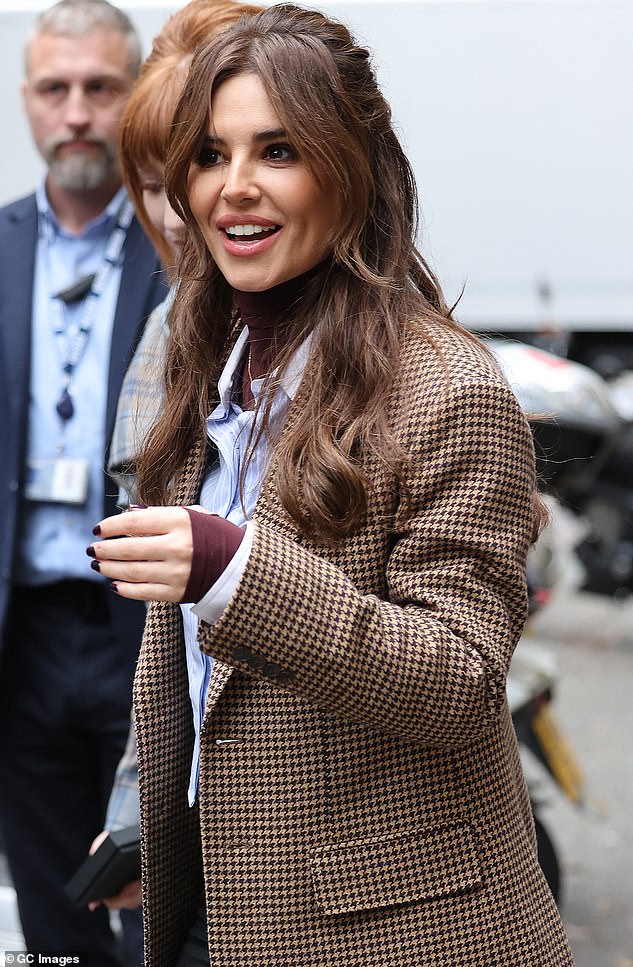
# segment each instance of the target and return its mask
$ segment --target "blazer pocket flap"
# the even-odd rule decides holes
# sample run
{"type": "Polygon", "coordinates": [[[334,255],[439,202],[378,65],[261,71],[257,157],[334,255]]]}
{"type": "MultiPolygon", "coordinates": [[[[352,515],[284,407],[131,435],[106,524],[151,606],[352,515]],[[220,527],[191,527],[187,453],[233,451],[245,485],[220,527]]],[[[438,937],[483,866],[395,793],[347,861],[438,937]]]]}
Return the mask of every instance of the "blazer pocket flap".
{"type": "Polygon", "coordinates": [[[478,888],[482,882],[480,861],[471,827],[466,823],[451,823],[422,829],[409,833],[369,838],[313,849],[311,860],[312,878],[319,905],[326,914],[339,914],[453,895],[478,888]]]}

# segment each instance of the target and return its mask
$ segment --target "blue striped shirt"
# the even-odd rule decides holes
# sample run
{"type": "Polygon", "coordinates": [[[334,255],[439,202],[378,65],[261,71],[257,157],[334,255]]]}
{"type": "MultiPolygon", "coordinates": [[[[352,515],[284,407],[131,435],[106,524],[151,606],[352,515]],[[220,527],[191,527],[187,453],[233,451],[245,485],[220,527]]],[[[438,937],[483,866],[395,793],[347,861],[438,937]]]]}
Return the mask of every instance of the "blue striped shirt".
{"type": "MultiPolygon", "coordinates": [[[[227,605],[247,562],[252,542],[254,525],[249,523],[268,467],[270,455],[266,439],[262,436],[247,470],[242,496],[239,488],[240,472],[245,458],[250,431],[255,417],[255,410],[243,410],[232,398],[241,378],[242,361],[248,340],[248,329],[244,328],[227,362],[218,384],[220,401],[208,418],[206,427],[209,440],[217,447],[218,459],[205,475],[199,500],[200,505],[237,525],[246,527],[246,534],[236,554],[225,571],[205,596],[192,608],[190,604],[182,605],[190,700],[192,705],[195,738],[189,789],[189,803],[193,806],[197,793],[199,775],[200,733],[204,716],[207,692],[213,666],[213,658],[201,652],[196,641],[199,618],[211,624],[218,619],[227,605]]],[[[275,385],[275,394],[270,415],[270,429],[274,435],[281,431],[291,402],[299,386],[310,345],[309,337],[294,356],[282,381],[275,385]]],[[[254,398],[258,399],[264,379],[253,380],[251,387],[254,398]]]]}

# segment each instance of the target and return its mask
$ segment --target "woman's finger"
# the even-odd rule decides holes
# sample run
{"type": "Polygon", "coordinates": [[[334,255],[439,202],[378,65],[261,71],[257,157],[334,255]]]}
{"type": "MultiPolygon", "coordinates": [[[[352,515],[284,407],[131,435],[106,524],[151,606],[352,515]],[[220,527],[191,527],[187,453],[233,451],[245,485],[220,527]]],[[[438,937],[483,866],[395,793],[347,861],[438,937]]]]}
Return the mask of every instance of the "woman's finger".
{"type": "Polygon", "coordinates": [[[93,542],[87,549],[88,555],[97,561],[166,561],[176,558],[190,558],[193,546],[190,523],[186,523],[168,534],[140,537],[123,537],[93,542]]]}
{"type": "Polygon", "coordinates": [[[94,854],[103,841],[107,838],[109,834],[109,830],[102,830],[95,838],[92,843],[89,850],[89,855],[94,854]]]}
{"type": "Polygon", "coordinates": [[[172,585],[186,583],[191,570],[191,564],[186,561],[157,562],[153,561],[104,561],[93,562],[98,565],[94,569],[104,577],[112,581],[120,581],[132,583],[162,583],[172,585]]]}
{"type": "Polygon", "coordinates": [[[95,536],[106,539],[134,536],[149,536],[169,533],[175,527],[189,519],[186,511],[181,507],[150,507],[143,509],[130,511],[106,518],[97,523],[94,529],[95,536]]]}
{"type": "Polygon", "coordinates": [[[120,596],[131,600],[152,601],[162,601],[174,603],[180,603],[184,594],[186,583],[180,585],[143,583],[132,583],[121,581],[113,581],[110,586],[112,590],[120,596]]]}
{"type": "Polygon", "coordinates": [[[121,909],[131,910],[135,909],[141,905],[141,882],[140,878],[126,884],[116,896],[108,898],[104,898],[103,905],[112,910],[121,909]]]}

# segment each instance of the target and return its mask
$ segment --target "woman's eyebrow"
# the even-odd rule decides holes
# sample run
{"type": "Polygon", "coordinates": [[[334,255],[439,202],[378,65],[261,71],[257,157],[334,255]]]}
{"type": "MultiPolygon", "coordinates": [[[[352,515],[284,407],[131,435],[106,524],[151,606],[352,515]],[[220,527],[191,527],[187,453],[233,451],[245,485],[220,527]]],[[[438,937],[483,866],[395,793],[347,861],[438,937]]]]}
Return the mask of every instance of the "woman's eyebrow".
{"type": "Polygon", "coordinates": [[[253,141],[268,141],[277,139],[287,137],[287,131],[283,128],[265,130],[253,136],[253,141]]]}
{"type": "MultiPolygon", "coordinates": [[[[287,137],[287,131],[283,128],[272,129],[264,130],[253,135],[251,139],[254,143],[264,142],[287,137]]],[[[204,147],[213,147],[226,144],[226,139],[216,135],[206,135],[204,141],[204,147]]]]}

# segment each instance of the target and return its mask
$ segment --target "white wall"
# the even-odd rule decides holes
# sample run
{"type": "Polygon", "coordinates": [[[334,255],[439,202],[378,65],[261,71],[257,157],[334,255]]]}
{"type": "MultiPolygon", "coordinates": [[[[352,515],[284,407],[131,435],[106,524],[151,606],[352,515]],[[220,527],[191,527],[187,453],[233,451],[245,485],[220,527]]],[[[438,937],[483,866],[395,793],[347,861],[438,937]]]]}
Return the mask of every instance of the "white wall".
{"type": "MultiPolygon", "coordinates": [[[[345,20],[374,52],[374,61],[417,175],[424,218],[423,249],[436,268],[451,298],[466,285],[458,316],[472,326],[531,326],[555,322],[583,328],[633,326],[633,4],[625,0],[402,0],[366,2],[336,0],[318,5],[345,20]],[[548,302],[541,297],[544,288],[552,293],[548,302]]],[[[0,12],[0,105],[5,144],[0,154],[0,202],[30,191],[42,171],[20,113],[17,89],[21,77],[22,43],[32,17],[22,1],[19,12],[0,12]]],[[[138,1],[120,4],[128,9],[145,38],[145,50],[168,14],[183,3],[160,4],[138,1]]]]}

